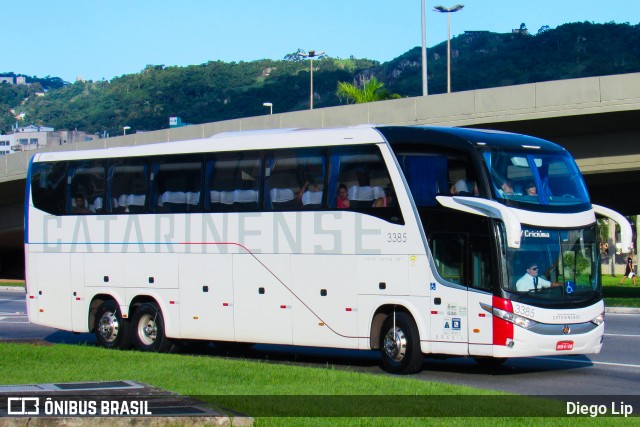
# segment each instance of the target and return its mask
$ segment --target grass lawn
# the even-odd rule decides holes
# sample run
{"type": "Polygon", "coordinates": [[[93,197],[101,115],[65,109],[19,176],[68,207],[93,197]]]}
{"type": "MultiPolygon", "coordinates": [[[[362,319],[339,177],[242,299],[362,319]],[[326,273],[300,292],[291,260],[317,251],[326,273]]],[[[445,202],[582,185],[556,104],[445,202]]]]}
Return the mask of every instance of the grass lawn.
{"type": "Polygon", "coordinates": [[[603,274],[602,278],[604,299],[605,299],[605,305],[611,307],[640,307],[640,286],[634,286],[632,280],[628,279],[621,285],[619,285],[622,275],[614,276],[603,274]]]}
{"type": "MultiPolygon", "coordinates": [[[[502,393],[447,384],[430,382],[404,377],[339,370],[331,366],[323,368],[220,357],[145,353],[132,351],[116,351],[84,346],[62,345],[45,346],[11,343],[0,343],[2,358],[1,384],[17,384],[117,380],[129,380],[141,382],[185,395],[195,396],[214,403],[232,395],[247,395],[253,397],[242,400],[244,412],[252,416],[251,408],[264,411],[259,399],[264,398],[280,405],[295,404],[316,405],[309,410],[316,414],[322,404],[363,405],[361,413],[380,414],[379,408],[371,407],[372,403],[386,405],[391,409],[383,414],[409,414],[406,405],[423,398],[429,403],[429,396],[437,402],[445,401],[450,405],[473,405],[490,415],[500,403],[515,402],[519,405],[531,405],[535,414],[543,414],[548,410],[564,411],[564,403],[552,401],[537,402],[530,397],[509,396],[502,393]],[[293,398],[276,398],[284,395],[298,396],[293,398]]],[[[539,417],[535,418],[517,417],[454,417],[404,418],[367,416],[357,417],[256,417],[256,426],[298,426],[335,425],[360,426],[366,425],[385,426],[401,422],[402,426],[435,425],[510,426],[529,425],[632,425],[634,421],[617,418],[593,419],[586,417],[539,417]]],[[[469,407],[465,406],[460,409],[462,413],[468,413],[469,407]]],[[[354,411],[353,405],[344,410],[354,411]]]]}
{"type": "Polygon", "coordinates": [[[24,280],[16,280],[4,279],[0,279],[0,286],[20,287],[24,287],[26,285],[25,284],[24,280]]]}

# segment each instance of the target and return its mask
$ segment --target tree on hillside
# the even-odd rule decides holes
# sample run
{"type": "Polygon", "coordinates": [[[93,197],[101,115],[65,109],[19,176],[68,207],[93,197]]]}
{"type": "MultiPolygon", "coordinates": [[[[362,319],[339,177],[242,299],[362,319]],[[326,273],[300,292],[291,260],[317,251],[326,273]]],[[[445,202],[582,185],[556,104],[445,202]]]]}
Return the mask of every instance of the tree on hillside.
{"type": "Polygon", "coordinates": [[[302,62],[302,58],[301,54],[306,53],[303,49],[299,48],[298,48],[296,52],[290,53],[285,55],[284,58],[285,61],[300,62],[302,62]]]}
{"type": "Polygon", "coordinates": [[[338,82],[338,88],[336,94],[340,99],[345,99],[349,103],[363,103],[400,98],[400,95],[396,94],[392,94],[384,88],[384,84],[373,77],[371,79],[364,83],[364,85],[360,88],[353,84],[345,82],[338,82]]]}
{"type": "Polygon", "coordinates": [[[550,31],[550,27],[548,25],[544,25],[542,26],[541,26],[537,33],[538,34],[540,34],[545,32],[550,31]]]}

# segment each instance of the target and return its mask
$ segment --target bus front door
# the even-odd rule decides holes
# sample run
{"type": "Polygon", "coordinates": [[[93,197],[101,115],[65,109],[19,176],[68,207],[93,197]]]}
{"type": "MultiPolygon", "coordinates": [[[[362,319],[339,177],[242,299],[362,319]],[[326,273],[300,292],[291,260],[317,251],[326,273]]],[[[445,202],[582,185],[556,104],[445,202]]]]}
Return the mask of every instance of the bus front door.
{"type": "Polygon", "coordinates": [[[493,331],[492,314],[486,311],[483,307],[491,307],[492,303],[492,297],[491,293],[470,289],[468,293],[468,308],[469,320],[468,324],[469,344],[469,354],[476,356],[492,356],[493,331]]]}
{"type": "Polygon", "coordinates": [[[467,289],[460,286],[453,286],[432,281],[430,284],[431,323],[431,353],[442,354],[468,355],[468,328],[467,289]]]}

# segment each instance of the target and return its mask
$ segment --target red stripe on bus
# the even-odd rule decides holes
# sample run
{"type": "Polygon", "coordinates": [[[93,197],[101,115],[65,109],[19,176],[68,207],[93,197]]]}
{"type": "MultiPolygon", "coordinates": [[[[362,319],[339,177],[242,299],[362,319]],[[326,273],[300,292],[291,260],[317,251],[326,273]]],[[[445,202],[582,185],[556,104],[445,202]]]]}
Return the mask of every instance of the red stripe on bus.
{"type": "MultiPolygon", "coordinates": [[[[514,325],[494,315],[493,318],[493,345],[506,346],[507,339],[513,340],[514,335],[514,325]]],[[[510,313],[513,313],[512,301],[494,296],[493,295],[492,301],[493,307],[495,307],[510,313]]]]}

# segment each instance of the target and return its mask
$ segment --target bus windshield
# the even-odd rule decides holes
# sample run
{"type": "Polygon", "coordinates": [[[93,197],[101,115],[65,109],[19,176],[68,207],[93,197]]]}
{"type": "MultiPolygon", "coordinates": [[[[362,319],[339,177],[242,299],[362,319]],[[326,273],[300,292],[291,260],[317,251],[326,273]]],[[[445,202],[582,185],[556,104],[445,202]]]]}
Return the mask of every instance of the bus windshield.
{"type": "Polygon", "coordinates": [[[507,291],[530,295],[541,299],[554,300],[580,300],[591,297],[600,288],[598,269],[598,251],[595,226],[582,229],[570,230],[544,229],[523,227],[520,249],[506,248],[506,265],[508,280],[504,286],[507,291]]]}
{"type": "Polygon", "coordinates": [[[550,152],[530,151],[489,151],[482,154],[491,173],[492,191],[498,200],[507,205],[515,207],[524,203],[527,209],[545,210],[549,208],[565,207],[572,208],[589,203],[589,199],[585,184],[574,161],[567,152],[559,151],[550,152]]]}

